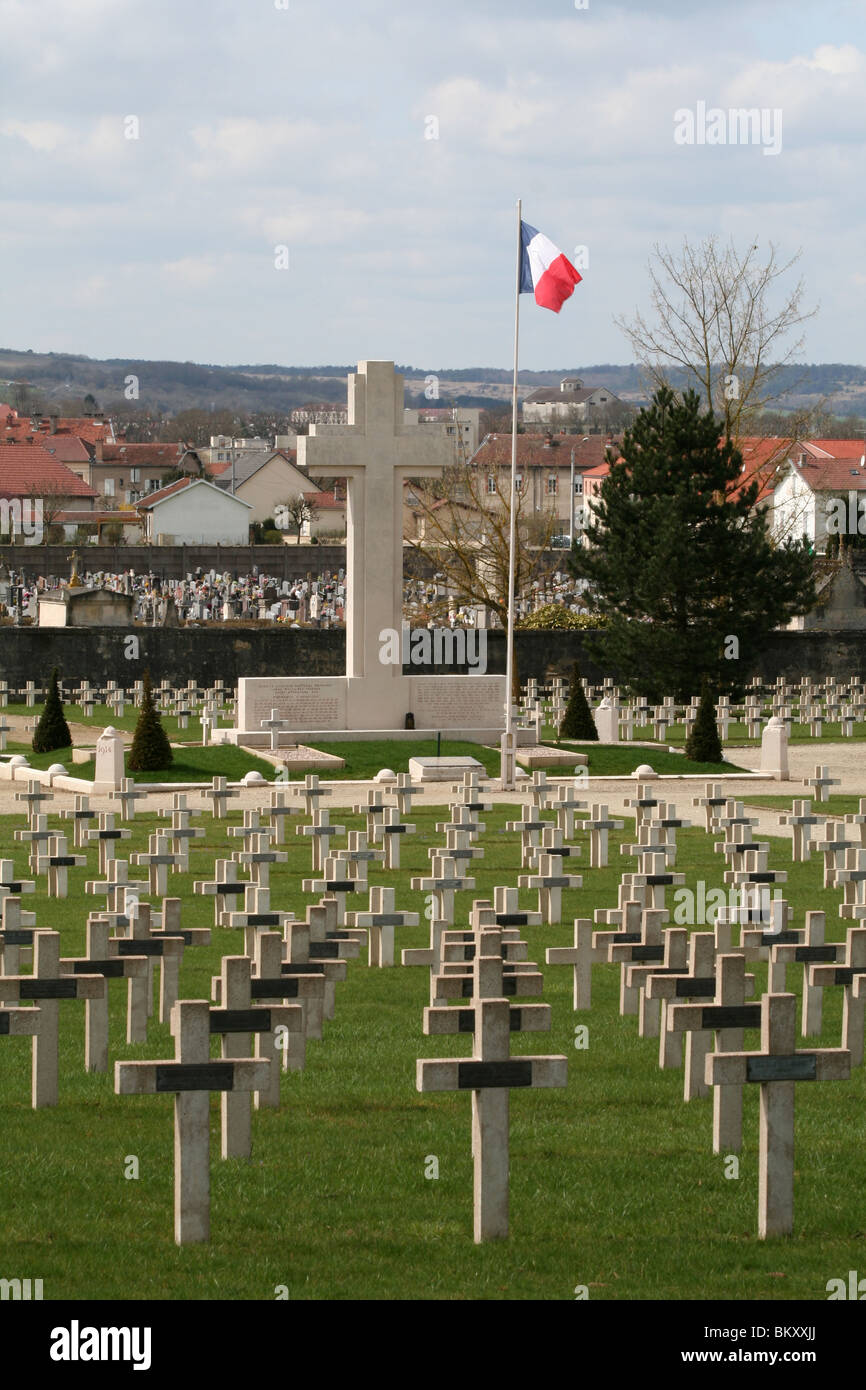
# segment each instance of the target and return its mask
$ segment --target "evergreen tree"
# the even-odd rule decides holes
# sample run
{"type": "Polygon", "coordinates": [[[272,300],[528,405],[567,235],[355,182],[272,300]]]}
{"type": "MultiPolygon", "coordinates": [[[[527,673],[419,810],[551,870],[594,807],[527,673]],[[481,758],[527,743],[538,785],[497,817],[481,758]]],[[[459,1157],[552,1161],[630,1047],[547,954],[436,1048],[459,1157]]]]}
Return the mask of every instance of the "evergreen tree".
{"type": "Polygon", "coordinates": [[[711,411],[701,412],[698,395],[689,391],[679,400],[668,387],[661,387],[624,437],[621,459],[603,480],[591,523],[585,529],[588,545],[572,549],[571,573],[590,582],[594,605],[609,621],[604,633],[588,641],[589,650],[610,672],[658,702],[668,694],[682,700],[692,692],[696,675],[708,675],[717,690],[736,691],[767,634],[815,604],[813,563],[803,540],[774,545],[764,512],[755,511],[759,483],[743,484],[743,458],[711,411]]]}
{"type": "Polygon", "coordinates": [[[708,680],[704,677],[696,718],[685,744],[685,755],[687,759],[698,762],[711,763],[720,763],[724,758],[716,720],[715,706],[708,680]]]}
{"type": "Polygon", "coordinates": [[[35,752],[46,752],[69,747],[72,742],[71,734],[63,712],[63,708],[58,685],[58,675],[57,668],[53,669],[43,709],[32,740],[32,747],[35,752]]]}
{"type": "Polygon", "coordinates": [[[159,712],[154,702],[149,671],[145,671],[143,679],[143,698],[131,748],[126,760],[128,769],[132,771],[158,771],[167,769],[174,760],[168,737],[162,726],[159,712]]]}
{"type": "Polygon", "coordinates": [[[573,666],[569,696],[564,716],[559,729],[559,736],[572,739],[598,741],[598,735],[593,716],[580,680],[578,664],[575,662],[573,666]]]}

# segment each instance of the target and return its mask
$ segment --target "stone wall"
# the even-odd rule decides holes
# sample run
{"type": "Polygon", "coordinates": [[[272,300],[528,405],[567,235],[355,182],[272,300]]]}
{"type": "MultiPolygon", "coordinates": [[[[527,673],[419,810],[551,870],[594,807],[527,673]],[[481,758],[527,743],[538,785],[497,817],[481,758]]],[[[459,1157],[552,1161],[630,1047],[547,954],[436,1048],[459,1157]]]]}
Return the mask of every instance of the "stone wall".
{"type": "MultiPolygon", "coordinates": [[[[240,676],[339,675],[345,672],[345,633],[341,630],[292,629],[285,626],[245,628],[208,624],[197,628],[65,629],[0,627],[0,678],[21,687],[27,679],[45,680],[55,664],[68,682],[86,677],[97,683],[112,679],[129,687],[148,667],[153,680],[168,679],[179,685],[193,679],[200,685],[211,684],[218,676],[233,684],[240,676]],[[138,640],[138,653],[130,642],[131,635],[138,640]]],[[[848,631],[812,632],[776,632],[765,642],[760,659],[745,675],[760,674],[769,682],[781,674],[796,681],[803,675],[845,677],[853,673],[866,674],[866,635],[848,631]]],[[[529,631],[516,633],[516,656],[521,681],[532,675],[543,681],[556,673],[567,677],[576,658],[585,677],[597,683],[607,672],[586,655],[583,632],[529,631]]],[[[487,673],[500,674],[505,671],[505,635],[500,630],[488,633],[487,673]]],[[[404,667],[406,674],[419,674],[419,667],[404,667]]],[[[438,674],[455,673],[439,667],[438,674]]]]}
{"type": "MultiPolygon", "coordinates": [[[[197,570],[247,575],[256,567],[263,573],[290,580],[304,578],[309,571],[314,574],[346,568],[345,545],[178,546],[106,545],[93,546],[81,544],[75,546],[81,557],[83,571],[117,573],[132,569],[138,573],[152,573],[159,579],[180,579],[197,570]]],[[[34,546],[0,546],[0,561],[30,577],[49,575],[65,577],[69,575],[72,543],[62,545],[34,546]]]]}

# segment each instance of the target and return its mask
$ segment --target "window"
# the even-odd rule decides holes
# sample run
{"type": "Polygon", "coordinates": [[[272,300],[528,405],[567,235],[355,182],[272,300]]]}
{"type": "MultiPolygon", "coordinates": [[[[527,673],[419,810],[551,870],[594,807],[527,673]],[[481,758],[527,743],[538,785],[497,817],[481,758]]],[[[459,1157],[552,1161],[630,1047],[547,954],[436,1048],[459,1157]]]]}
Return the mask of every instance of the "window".
{"type": "Polygon", "coordinates": [[[558,481],[557,476],[554,474],[547,477],[547,495],[556,495],[558,487],[558,481]]]}
{"type": "Polygon", "coordinates": [[[107,497],[115,497],[115,482],[113,478],[106,478],[104,481],[104,495],[107,497]]]}
{"type": "Polygon", "coordinates": [[[133,484],[140,482],[140,467],[131,467],[130,474],[130,483],[133,484]]]}
{"type": "Polygon", "coordinates": [[[489,474],[487,480],[487,490],[488,494],[495,494],[497,490],[495,475],[489,474]]]}

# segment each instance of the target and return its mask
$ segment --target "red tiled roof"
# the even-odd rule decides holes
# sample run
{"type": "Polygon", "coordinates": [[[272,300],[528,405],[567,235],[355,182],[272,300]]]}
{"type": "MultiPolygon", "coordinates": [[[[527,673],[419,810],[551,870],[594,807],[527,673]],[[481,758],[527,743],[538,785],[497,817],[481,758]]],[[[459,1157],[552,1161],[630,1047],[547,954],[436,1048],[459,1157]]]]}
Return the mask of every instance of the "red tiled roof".
{"type": "MultiPolygon", "coordinates": [[[[613,442],[610,437],[598,434],[587,436],[539,433],[533,434],[526,433],[517,435],[517,458],[519,466],[556,467],[570,467],[572,448],[574,452],[575,467],[584,470],[598,466],[604,461],[606,447],[613,442]]],[[[481,468],[511,467],[511,434],[487,435],[472,457],[471,462],[481,468]]]]}
{"type": "Polygon", "coordinates": [[[323,491],[303,492],[304,499],[315,506],[320,511],[330,509],[337,509],[344,510],[346,506],[346,502],[336,498],[333,492],[323,491]]]}
{"type": "Polygon", "coordinates": [[[149,465],[169,467],[176,464],[184,451],[184,446],[178,443],[120,443],[116,444],[103,444],[102,453],[102,462],[121,463],[131,466],[149,465]]]}
{"type": "Polygon", "coordinates": [[[16,444],[0,445],[0,497],[38,497],[49,490],[53,495],[94,498],[99,494],[39,444],[16,444]]]}
{"type": "Polygon", "coordinates": [[[813,491],[840,492],[866,490],[866,468],[859,467],[861,455],[844,458],[810,458],[806,455],[799,461],[792,461],[794,467],[801,477],[813,491]]]}
{"type": "MultiPolygon", "coordinates": [[[[835,458],[848,458],[862,455],[866,450],[866,440],[856,439],[817,439],[803,442],[801,446],[804,450],[810,453],[819,449],[823,455],[828,455],[835,458]]],[[[815,453],[816,457],[821,456],[815,453]]]]}
{"type": "Polygon", "coordinates": [[[183,490],[200,480],[189,477],[177,480],[149,494],[135,504],[137,510],[146,510],[151,508],[155,503],[183,490]]]}

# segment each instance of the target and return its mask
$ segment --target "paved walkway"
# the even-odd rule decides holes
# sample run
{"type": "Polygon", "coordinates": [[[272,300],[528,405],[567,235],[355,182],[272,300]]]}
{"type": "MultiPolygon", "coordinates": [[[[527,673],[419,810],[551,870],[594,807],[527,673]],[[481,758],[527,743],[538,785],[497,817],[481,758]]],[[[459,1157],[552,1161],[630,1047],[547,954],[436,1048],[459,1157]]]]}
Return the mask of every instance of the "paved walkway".
{"type": "MultiPolygon", "coordinates": [[[[838,777],[841,785],[832,792],[866,796],[866,742],[799,744],[789,747],[790,781],[780,783],[771,779],[733,778],[722,781],[726,793],[743,801],[754,795],[780,795],[791,798],[808,793],[803,780],[813,774],[817,762],[828,766],[830,777],[838,777]]],[[[692,807],[692,798],[703,793],[704,784],[713,778],[658,777],[653,788],[676,807],[679,816],[702,824],[702,810],[692,807]]],[[[607,803],[612,815],[632,814],[624,805],[634,794],[635,778],[590,778],[583,799],[607,803]]],[[[372,782],[339,782],[330,783],[332,794],[322,803],[335,809],[364,803],[372,782]]],[[[272,783],[261,787],[243,788],[230,804],[232,810],[267,806],[272,783]]],[[[0,814],[22,813],[22,804],[15,801],[15,790],[23,790],[23,783],[0,782],[0,814]]],[[[451,783],[427,784],[414,804],[438,805],[450,800],[447,790],[451,783]]],[[[759,769],[760,748],[751,746],[726,749],[729,758],[743,767],[759,769]]],[[[779,827],[777,811],[756,811],[759,834],[789,835],[787,827],[779,827]]],[[[494,790],[484,792],[484,799],[495,804],[527,798],[528,792],[504,793],[494,790]]],[[[172,791],[152,795],[147,808],[162,811],[171,808],[172,791]]],[[[60,807],[72,806],[74,794],[58,790],[55,794],[60,807]]],[[[209,808],[198,792],[188,792],[190,806],[209,808]]],[[[112,809],[112,805],[106,797],[91,797],[94,809],[112,809]]],[[[652,765],[652,753],[647,749],[647,762],[652,765]]],[[[68,767],[69,774],[76,775],[74,766],[68,767]]],[[[327,775],[321,774],[321,782],[327,783],[327,775]]]]}

